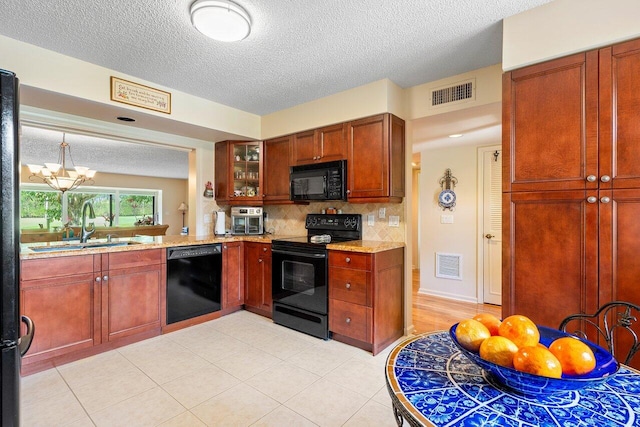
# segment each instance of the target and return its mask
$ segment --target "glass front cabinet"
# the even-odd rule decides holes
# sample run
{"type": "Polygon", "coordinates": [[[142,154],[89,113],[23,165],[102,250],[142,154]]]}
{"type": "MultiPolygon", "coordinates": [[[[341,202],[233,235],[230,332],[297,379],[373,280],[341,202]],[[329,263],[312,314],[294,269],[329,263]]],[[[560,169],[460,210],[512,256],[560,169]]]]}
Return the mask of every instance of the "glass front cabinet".
{"type": "Polygon", "coordinates": [[[232,205],[239,205],[246,204],[250,206],[262,204],[261,184],[262,180],[262,141],[249,142],[225,141],[216,144],[216,158],[215,162],[216,188],[215,196],[217,202],[226,202],[232,205]]]}

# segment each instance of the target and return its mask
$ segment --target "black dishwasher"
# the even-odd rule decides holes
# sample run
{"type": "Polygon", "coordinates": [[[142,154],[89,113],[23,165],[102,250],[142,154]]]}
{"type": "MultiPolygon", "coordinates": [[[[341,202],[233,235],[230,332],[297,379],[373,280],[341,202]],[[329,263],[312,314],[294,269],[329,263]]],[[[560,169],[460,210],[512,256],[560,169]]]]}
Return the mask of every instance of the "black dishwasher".
{"type": "Polygon", "coordinates": [[[221,310],[221,288],[222,256],[220,243],[211,245],[202,245],[167,248],[167,290],[166,294],[167,324],[173,323],[221,310]]]}

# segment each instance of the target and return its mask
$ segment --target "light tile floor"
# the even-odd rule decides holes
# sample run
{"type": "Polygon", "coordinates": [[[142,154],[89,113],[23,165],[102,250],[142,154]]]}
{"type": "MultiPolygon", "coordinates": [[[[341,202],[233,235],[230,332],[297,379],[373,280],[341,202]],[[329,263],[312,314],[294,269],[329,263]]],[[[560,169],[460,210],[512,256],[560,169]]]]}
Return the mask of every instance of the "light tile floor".
{"type": "Polygon", "coordinates": [[[395,426],[390,399],[385,386],[384,367],[388,353],[393,346],[375,357],[370,353],[332,340],[323,341],[272,323],[269,319],[245,311],[241,311],[206,323],[137,343],[22,378],[21,390],[21,417],[23,426],[288,426],[395,426]]]}

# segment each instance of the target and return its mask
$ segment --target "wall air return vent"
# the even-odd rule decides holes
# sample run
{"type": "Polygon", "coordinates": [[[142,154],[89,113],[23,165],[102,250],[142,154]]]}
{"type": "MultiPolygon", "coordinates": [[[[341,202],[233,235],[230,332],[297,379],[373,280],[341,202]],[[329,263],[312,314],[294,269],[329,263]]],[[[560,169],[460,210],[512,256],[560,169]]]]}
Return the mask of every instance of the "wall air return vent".
{"type": "Polygon", "coordinates": [[[450,279],[462,280],[461,273],[462,255],[458,254],[436,253],[436,277],[450,279]]]}
{"type": "Polygon", "coordinates": [[[475,79],[474,79],[451,86],[435,89],[431,91],[431,106],[438,106],[455,102],[475,99],[474,87],[475,85],[475,79]]]}

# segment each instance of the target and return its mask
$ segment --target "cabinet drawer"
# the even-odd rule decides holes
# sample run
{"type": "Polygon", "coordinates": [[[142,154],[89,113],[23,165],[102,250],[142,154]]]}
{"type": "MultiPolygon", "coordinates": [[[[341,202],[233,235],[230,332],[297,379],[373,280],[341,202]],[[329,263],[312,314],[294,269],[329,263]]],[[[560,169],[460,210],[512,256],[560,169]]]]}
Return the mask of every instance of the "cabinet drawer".
{"type": "Polygon", "coordinates": [[[353,252],[333,251],[329,251],[329,267],[336,267],[366,270],[370,270],[371,267],[370,262],[371,256],[368,254],[353,252]]]}
{"type": "Polygon", "coordinates": [[[68,276],[86,273],[93,273],[94,267],[93,263],[94,259],[92,255],[83,255],[79,256],[69,256],[54,258],[47,258],[27,260],[22,260],[21,263],[20,281],[42,279],[47,279],[55,277],[68,276]]]}
{"type": "Polygon", "coordinates": [[[362,305],[369,306],[370,302],[368,295],[369,272],[361,270],[356,270],[340,268],[329,268],[329,296],[331,298],[362,305]]]}
{"type": "Polygon", "coordinates": [[[109,265],[109,269],[120,268],[126,268],[146,266],[152,264],[160,264],[162,261],[162,257],[163,249],[152,249],[148,250],[136,250],[121,252],[108,253],[109,265]]]}
{"type": "Polygon", "coordinates": [[[371,329],[372,309],[361,305],[340,301],[341,300],[330,299],[329,306],[329,328],[332,332],[353,338],[365,342],[371,342],[371,329]]]}

